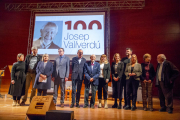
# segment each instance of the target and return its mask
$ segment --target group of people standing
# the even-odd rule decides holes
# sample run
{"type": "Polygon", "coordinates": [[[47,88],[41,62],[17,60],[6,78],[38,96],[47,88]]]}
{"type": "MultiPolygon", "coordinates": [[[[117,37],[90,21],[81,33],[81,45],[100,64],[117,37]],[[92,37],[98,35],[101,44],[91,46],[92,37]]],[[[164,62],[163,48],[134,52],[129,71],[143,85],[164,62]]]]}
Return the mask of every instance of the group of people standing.
{"type": "MultiPolygon", "coordinates": [[[[101,55],[100,62],[96,62],[96,55],[90,55],[90,61],[86,62],[86,60],[83,56],[83,50],[79,49],[77,53],[77,56],[72,59],[72,102],[70,108],[76,107],[79,108],[80,94],[81,93],[82,81],[84,80],[85,87],[84,98],[84,104],[83,108],[87,108],[89,106],[88,102],[89,94],[89,90],[91,89],[92,96],[90,102],[90,107],[94,109],[96,91],[98,90],[98,108],[102,108],[102,90],[103,92],[104,104],[104,108],[107,109],[108,82],[112,81],[114,104],[111,108],[115,108],[119,109],[123,108],[127,110],[131,109],[133,111],[137,109],[136,106],[137,92],[140,81],[142,88],[143,108],[146,112],[148,110],[153,111],[152,90],[153,81],[156,75],[156,86],[158,86],[159,92],[160,105],[161,107],[160,112],[166,111],[166,108],[168,108],[168,113],[173,113],[173,87],[175,79],[178,77],[179,71],[176,66],[169,61],[167,61],[164,54],[159,54],[157,57],[158,65],[155,73],[154,66],[150,63],[151,59],[151,55],[146,53],[143,57],[144,62],[141,64],[138,63],[137,56],[133,54],[131,48],[126,48],[126,57],[121,58],[119,53],[115,53],[113,57],[113,61],[110,67],[110,63],[109,63],[105,54],[101,55]],[[122,103],[123,89],[124,91],[124,105],[122,108],[122,103]],[[168,102],[166,107],[165,100],[168,102]],[[148,108],[147,105],[147,98],[148,100],[148,108]],[[117,102],[119,98],[119,105],[117,102]],[[131,98],[132,100],[132,106],[131,103],[131,98]]],[[[37,55],[37,48],[32,46],[32,54],[27,55],[24,63],[24,54],[18,54],[17,57],[18,62],[14,63],[11,74],[11,84],[9,90],[9,94],[13,95],[13,106],[21,105],[25,105],[27,98],[29,86],[31,81],[33,85],[30,98],[30,103],[38,88],[38,96],[42,95],[45,96],[47,95],[47,89],[50,89],[51,85],[51,80],[54,81],[54,103],[57,104],[58,90],[60,85],[61,91],[61,97],[60,99],[61,107],[64,107],[65,85],[66,81],[68,81],[69,75],[70,59],[64,55],[64,49],[59,47],[58,51],[59,55],[54,61],[54,65],[50,62],[48,54],[44,54],[43,56],[37,55]],[[20,102],[21,96],[24,96],[21,103],[20,102]]]]}

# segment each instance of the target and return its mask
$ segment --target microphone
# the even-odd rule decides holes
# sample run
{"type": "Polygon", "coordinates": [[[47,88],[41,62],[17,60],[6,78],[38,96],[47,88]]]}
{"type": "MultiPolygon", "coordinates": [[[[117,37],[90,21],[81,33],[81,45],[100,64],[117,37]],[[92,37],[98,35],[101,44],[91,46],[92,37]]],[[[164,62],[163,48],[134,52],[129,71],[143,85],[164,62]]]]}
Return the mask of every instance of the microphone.
{"type": "Polygon", "coordinates": [[[1,69],[4,71],[6,69],[7,65],[3,68],[1,69]]]}

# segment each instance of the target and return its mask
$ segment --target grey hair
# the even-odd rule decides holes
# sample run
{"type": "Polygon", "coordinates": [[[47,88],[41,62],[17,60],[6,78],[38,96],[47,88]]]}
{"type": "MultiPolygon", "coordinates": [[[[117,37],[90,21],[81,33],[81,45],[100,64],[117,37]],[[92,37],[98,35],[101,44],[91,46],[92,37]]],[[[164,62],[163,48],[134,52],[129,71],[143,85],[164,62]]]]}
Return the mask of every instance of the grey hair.
{"type": "MultiPolygon", "coordinates": [[[[42,56],[42,61],[44,61],[44,56],[48,56],[48,58],[49,58],[49,55],[47,53],[43,54],[43,56],[42,56]]],[[[49,60],[49,59],[48,59],[49,60]]]]}
{"type": "Polygon", "coordinates": [[[93,54],[89,57],[94,56],[95,56],[96,59],[96,55],[94,54],[93,54]]]}
{"type": "Polygon", "coordinates": [[[37,51],[37,47],[35,46],[34,46],[30,49],[32,50],[36,49],[37,51]]]}
{"type": "Polygon", "coordinates": [[[163,54],[158,55],[163,59],[166,60],[166,56],[163,54]]]}
{"type": "Polygon", "coordinates": [[[51,22],[47,22],[42,28],[43,29],[48,26],[55,27],[56,29],[56,34],[58,31],[58,27],[56,23],[51,22]]]}

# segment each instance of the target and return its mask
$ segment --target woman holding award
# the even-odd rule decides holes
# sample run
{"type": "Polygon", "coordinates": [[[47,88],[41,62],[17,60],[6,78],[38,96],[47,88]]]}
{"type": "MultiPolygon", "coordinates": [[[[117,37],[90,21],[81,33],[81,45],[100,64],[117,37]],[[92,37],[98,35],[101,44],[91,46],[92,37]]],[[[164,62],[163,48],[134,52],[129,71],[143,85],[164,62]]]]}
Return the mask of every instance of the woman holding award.
{"type": "Polygon", "coordinates": [[[37,96],[42,96],[40,95],[46,96],[47,94],[47,89],[50,89],[51,87],[51,75],[53,71],[53,65],[49,60],[49,56],[48,54],[44,54],[42,58],[42,61],[39,61],[37,66],[36,69],[36,73],[37,73],[36,75],[35,82],[33,87],[37,89],[38,89],[38,91],[37,96]]]}

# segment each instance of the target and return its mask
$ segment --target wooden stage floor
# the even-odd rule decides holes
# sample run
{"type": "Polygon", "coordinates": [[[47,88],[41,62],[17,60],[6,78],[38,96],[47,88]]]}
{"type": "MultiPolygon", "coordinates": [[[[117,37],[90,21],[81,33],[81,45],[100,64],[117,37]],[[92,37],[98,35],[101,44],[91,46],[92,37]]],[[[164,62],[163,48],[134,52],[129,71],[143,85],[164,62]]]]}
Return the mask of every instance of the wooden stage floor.
{"type": "MultiPolygon", "coordinates": [[[[83,108],[83,102],[84,100],[82,95],[81,97],[80,106],[82,107],[78,108],[70,108],[70,102],[68,98],[66,102],[65,100],[65,107],[63,108],[60,107],[60,103],[57,104],[56,109],[59,110],[67,110],[74,111],[74,116],[76,120],[122,120],[180,120],[180,100],[178,99],[174,99],[174,110],[173,114],[169,114],[166,112],[160,112],[158,111],[160,107],[159,104],[159,99],[157,98],[153,98],[154,106],[154,110],[153,112],[149,111],[143,111],[142,104],[143,103],[138,103],[137,106],[138,109],[135,111],[120,109],[111,108],[112,104],[113,106],[113,101],[111,97],[108,101],[108,104],[109,108],[107,109],[101,108],[97,108],[98,101],[96,101],[95,108],[96,109],[87,108],[83,108]]],[[[12,100],[10,95],[5,95],[7,93],[2,93],[2,94],[4,98],[0,98],[0,120],[24,120],[26,116],[26,112],[28,108],[29,104],[29,99],[27,100],[27,104],[26,106],[12,107],[12,100]]],[[[58,98],[59,103],[60,102],[60,98],[58,98]]]]}

